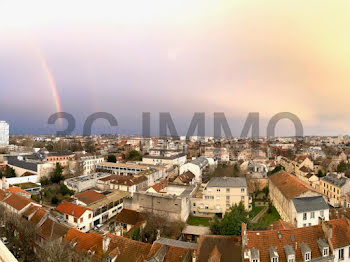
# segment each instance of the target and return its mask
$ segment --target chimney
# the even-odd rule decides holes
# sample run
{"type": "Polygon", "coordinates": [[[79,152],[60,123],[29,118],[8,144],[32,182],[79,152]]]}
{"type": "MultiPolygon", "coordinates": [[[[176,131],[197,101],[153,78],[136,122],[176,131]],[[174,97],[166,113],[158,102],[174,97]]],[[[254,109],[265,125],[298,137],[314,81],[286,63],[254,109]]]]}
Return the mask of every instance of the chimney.
{"type": "Polygon", "coordinates": [[[194,250],[192,254],[192,262],[196,262],[197,258],[196,250],[194,250]]]}
{"type": "Polygon", "coordinates": [[[156,239],[158,240],[160,237],[160,229],[157,229],[157,235],[156,239]]]}
{"type": "Polygon", "coordinates": [[[103,251],[104,253],[108,251],[109,246],[111,239],[112,238],[107,237],[107,235],[105,232],[103,235],[103,251]]]}

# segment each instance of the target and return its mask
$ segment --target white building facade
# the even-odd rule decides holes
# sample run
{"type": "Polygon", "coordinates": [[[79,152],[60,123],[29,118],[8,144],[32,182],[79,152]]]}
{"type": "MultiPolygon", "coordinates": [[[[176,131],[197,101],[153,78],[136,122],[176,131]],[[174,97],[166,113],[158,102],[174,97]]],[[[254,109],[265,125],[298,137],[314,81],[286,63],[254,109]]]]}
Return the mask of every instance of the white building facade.
{"type": "Polygon", "coordinates": [[[8,123],[4,121],[0,121],[0,146],[9,145],[9,125],[8,123]]]}

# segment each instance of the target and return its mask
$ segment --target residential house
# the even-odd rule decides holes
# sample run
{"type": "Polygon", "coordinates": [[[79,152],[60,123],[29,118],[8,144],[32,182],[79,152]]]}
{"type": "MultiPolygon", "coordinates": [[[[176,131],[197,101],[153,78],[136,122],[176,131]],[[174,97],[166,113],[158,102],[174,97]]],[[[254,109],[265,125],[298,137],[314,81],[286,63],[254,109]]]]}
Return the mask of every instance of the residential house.
{"type": "Polygon", "coordinates": [[[64,218],[68,224],[77,229],[83,232],[86,232],[93,228],[93,222],[92,224],[93,215],[93,211],[89,209],[72,203],[67,202],[59,204],[56,208],[56,210],[60,212],[64,215],[64,218]]]}

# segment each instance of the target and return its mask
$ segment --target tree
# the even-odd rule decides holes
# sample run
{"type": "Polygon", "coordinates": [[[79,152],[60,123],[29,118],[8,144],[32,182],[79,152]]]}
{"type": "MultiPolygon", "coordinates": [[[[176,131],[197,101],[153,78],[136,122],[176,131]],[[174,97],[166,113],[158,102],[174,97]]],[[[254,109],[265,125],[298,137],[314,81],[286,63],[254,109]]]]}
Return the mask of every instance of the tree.
{"type": "Polygon", "coordinates": [[[16,173],[14,169],[8,166],[7,165],[2,175],[6,177],[7,178],[16,177],[16,173]]]}
{"type": "Polygon", "coordinates": [[[66,185],[62,184],[60,186],[60,193],[63,195],[73,195],[74,193],[74,191],[69,189],[66,185]]]}
{"type": "Polygon", "coordinates": [[[326,175],[321,171],[323,170],[319,169],[317,175],[319,178],[323,177],[326,175]]]}
{"type": "Polygon", "coordinates": [[[280,165],[279,165],[277,166],[273,169],[273,170],[268,172],[268,175],[271,175],[278,172],[285,169],[284,168],[284,167],[280,165]]]}
{"type": "Polygon", "coordinates": [[[342,173],[343,173],[347,170],[347,166],[345,162],[342,160],[337,167],[337,172],[342,173]]]}
{"type": "Polygon", "coordinates": [[[129,161],[140,161],[142,160],[142,156],[141,155],[138,151],[134,150],[133,150],[131,151],[130,151],[128,155],[126,160],[129,161]]]}
{"type": "Polygon", "coordinates": [[[57,205],[59,201],[57,197],[56,196],[56,195],[52,197],[51,202],[53,205],[57,205]]]}
{"type": "Polygon", "coordinates": [[[210,225],[211,232],[215,235],[233,235],[237,236],[241,235],[241,227],[242,223],[250,224],[250,220],[248,216],[248,212],[246,211],[242,202],[241,201],[238,205],[236,204],[232,206],[229,212],[227,212],[222,220],[220,220],[216,218],[214,220],[210,225]]]}
{"type": "Polygon", "coordinates": [[[89,139],[85,145],[85,151],[89,153],[95,153],[96,151],[96,147],[94,142],[92,141],[94,140],[89,139]]]}
{"type": "Polygon", "coordinates": [[[117,161],[116,156],[114,155],[108,155],[107,159],[107,163],[108,162],[116,163],[117,161]]]}
{"type": "Polygon", "coordinates": [[[269,193],[269,187],[267,186],[262,189],[264,190],[262,190],[265,195],[266,199],[268,197],[269,193]]]}
{"type": "Polygon", "coordinates": [[[238,164],[236,163],[235,162],[233,169],[233,177],[239,177],[240,175],[240,168],[238,164]]]}
{"type": "Polygon", "coordinates": [[[56,163],[56,167],[51,175],[51,179],[52,183],[56,183],[59,184],[64,178],[62,174],[63,173],[63,169],[60,164],[61,163],[56,163]]]}
{"type": "Polygon", "coordinates": [[[49,185],[51,183],[50,179],[49,179],[46,177],[42,177],[40,180],[41,185],[46,186],[44,185],[49,185]]]}

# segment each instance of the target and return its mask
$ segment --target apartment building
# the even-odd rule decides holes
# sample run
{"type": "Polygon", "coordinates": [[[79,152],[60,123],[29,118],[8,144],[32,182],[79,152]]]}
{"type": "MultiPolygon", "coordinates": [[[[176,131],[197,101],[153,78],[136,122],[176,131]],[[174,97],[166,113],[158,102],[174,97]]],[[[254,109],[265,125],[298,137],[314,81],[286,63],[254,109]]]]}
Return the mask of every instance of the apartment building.
{"type": "Polygon", "coordinates": [[[102,163],[105,161],[103,156],[94,155],[90,155],[86,154],[88,155],[83,155],[78,158],[81,162],[83,167],[84,173],[85,174],[90,174],[95,172],[97,164],[102,163]]]}
{"type": "Polygon", "coordinates": [[[9,145],[9,125],[8,123],[4,121],[0,121],[0,146],[5,146],[9,145]]]}
{"type": "Polygon", "coordinates": [[[326,197],[329,204],[334,207],[340,207],[344,206],[346,201],[344,201],[346,196],[350,191],[350,179],[349,179],[342,174],[336,173],[332,173],[320,179],[320,193],[324,194],[326,197]]]}
{"type": "Polygon", "coordinates": [[[214,216],[223,217],[228,210],[234,205],[242,202],[247,210],[251,210],[251,204],[252,200],[249,196],[247,182],[245,178],[241,177],[214,177],[203,188],[199,188],[196,193],[195,197],[191,198],[191,212],[193,216],[205,216],[212,217],[214,216]]]}
{"type": "MultiPolygon", "coordinates": [[[[311,187],[303,183],[294,176],[284,171],[279,172],[274,174],[269,177],[269,195],[272,202],[275,207],[283,220],[296,226],[299,226],[305,224],[302,222],[300,222],[300,216],[298,211],[295,207],[295,205],[293,201],[297,198],[309,198],[303,200],[303,204],[310,205],[306,203],[311,203],[313,199],[312,197],[317,197],[321,195],[311,187]]],[[[317,211],[315,210],[310,210],[310,212],[317,211]]],[[[312,221],[307,223],[313,223],[312,221]]]]}
{"type": "Polygon", "coordinates": [[[159,165],[172,166],[177,165],[175,166],[180,166],[186,163],[186,154],[182,152],[177,150],[161,149],[150,149],[149,151],[149,155],[147,155],[143,156],[142,162],[146,164],[159,165]]]}

